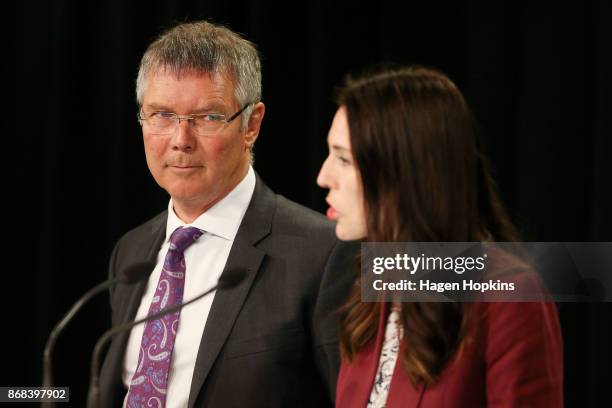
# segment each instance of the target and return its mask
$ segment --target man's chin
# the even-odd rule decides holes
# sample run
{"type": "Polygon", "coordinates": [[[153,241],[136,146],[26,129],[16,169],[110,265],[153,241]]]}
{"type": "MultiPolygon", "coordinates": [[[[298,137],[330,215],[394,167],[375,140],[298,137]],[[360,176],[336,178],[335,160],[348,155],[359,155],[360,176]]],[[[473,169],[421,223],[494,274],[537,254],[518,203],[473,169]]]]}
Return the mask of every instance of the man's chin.
{"type": "Polygon", "coordinates": [[[212,200],[208,195],[201,192],[197,192],[180,190],[174,190],[166,190],[174,202],[189,205],[200,203],[205,203],[212,200]]]}

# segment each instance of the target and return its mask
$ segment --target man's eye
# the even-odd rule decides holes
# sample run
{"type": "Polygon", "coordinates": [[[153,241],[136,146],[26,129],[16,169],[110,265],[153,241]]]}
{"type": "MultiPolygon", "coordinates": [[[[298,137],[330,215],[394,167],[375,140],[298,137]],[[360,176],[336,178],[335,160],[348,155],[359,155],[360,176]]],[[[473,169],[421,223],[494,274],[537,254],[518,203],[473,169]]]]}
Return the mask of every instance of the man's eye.
{"type": "Polygon", "coordinates": [[[224,120],[224,116],[220,114],[208,114],[203,116],[206,121],[215,122],[220,122],[224,120]]]}
{"type": "Polygon", "coordinates": [[[151,114],[151,117],[153,117],[161,119],[170,119],[174,117],[175,116],[173,113],[167,112],[155,112],[151,114]]]}

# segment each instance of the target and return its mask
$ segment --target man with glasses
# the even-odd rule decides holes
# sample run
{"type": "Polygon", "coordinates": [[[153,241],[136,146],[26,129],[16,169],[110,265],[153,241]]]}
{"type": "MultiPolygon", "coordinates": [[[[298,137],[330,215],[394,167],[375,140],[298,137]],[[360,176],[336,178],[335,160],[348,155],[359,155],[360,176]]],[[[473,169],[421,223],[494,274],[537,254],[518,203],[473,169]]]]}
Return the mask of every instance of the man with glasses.
{"type": "Polygon", "coordinates": [[[104,363],[101,375],[102,406],[155,407],[263,407],[332,406],[338,367],[336,311],[351,283],[351,272],[341,263],[349,259],[335,239],[333,228],[323,217],[275,194],[264,184],[251,167],[251,152],[260,130],[266,106],[261,102],[261,74],[259,57],[253,45],[228,29],[208,22],[179,24],[152,43],[143,56],[137,80],[138,119],[142,127],[147,164],[156,182],[171,195],[167,210],[122,237],[111,254],[110,276],[121,276],[129,266],[140,259],[153,259],[156,265],[146,283],[119,285],[110,293],[114,325],[138,319],[194,297],[214,285],[221,276],[237,271],[243,276],[236,286],[218,289],[214,294],[165,317],[135,327],[132,331],[114,339],[104,363]]]}

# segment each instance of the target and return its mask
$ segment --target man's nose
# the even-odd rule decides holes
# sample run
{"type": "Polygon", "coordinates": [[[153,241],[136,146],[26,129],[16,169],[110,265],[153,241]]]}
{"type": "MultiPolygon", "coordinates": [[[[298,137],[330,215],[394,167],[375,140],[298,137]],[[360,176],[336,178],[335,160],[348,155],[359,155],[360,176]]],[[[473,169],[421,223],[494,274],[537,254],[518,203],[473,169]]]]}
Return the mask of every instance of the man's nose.
{"type": "Polygon", "coordinates": [[[175,131],[173,137],[173,148],[177,150],[193,150],[195,147],[196,139],[193,133],[190,122],[190,118],[177,118],[177,122],[175,131]]]}

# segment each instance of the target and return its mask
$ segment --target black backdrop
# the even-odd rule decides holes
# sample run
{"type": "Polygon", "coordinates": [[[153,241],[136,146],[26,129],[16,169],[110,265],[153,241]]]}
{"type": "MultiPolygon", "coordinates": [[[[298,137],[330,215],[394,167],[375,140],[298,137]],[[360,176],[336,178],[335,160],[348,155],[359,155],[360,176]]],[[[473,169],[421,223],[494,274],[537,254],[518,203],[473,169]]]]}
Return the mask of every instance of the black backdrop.
{"type": "MultiPolygon", "coordinates": [[[[326,153],[325,138],[334,110],[332,93],[345,74],[379,62],[418,63],[440,68],[459,84],[480,121],[483,138],[503,197],[527,241],[612,241],[611,127],[612,15],[610,1],[576,2],[571,7],[537,1],[456,1],[452,0],[355,2],[178,1],[98,2],[24,0],[9,27],[8,43],[14,43],[16,71],[4,76],[18,91],[9,104],[18,109],[4,117],[5,227],[3,303],[10,306],[2,333],[3,354],[0,386],[40,385],[42,349],[49,330],[79,294],[105,278],[107,261],[114,242],[125,232],[165,208],[168,199],[148,174],[135,115],[134,81],[139,57],[153,38],[175,22],[206,18],[228,25],[257,44],[263,56],[265,123],[257,145],[255,168],[274,190],[315,209],[324,210],[324,191],[317,188],[314,179],[326,153]]],[[[607,304],[562,304],[560,309],[565,345],[566,406],[598,407],[610,403],[611,305],[607,304]]],[[[87,383],[90,352],[97,337],[108,325],[108,300],[103,296],[87,308],[60,338],[56,359],[58,384],[70,386],[73,405],[82,407],[87,383]]]]}

